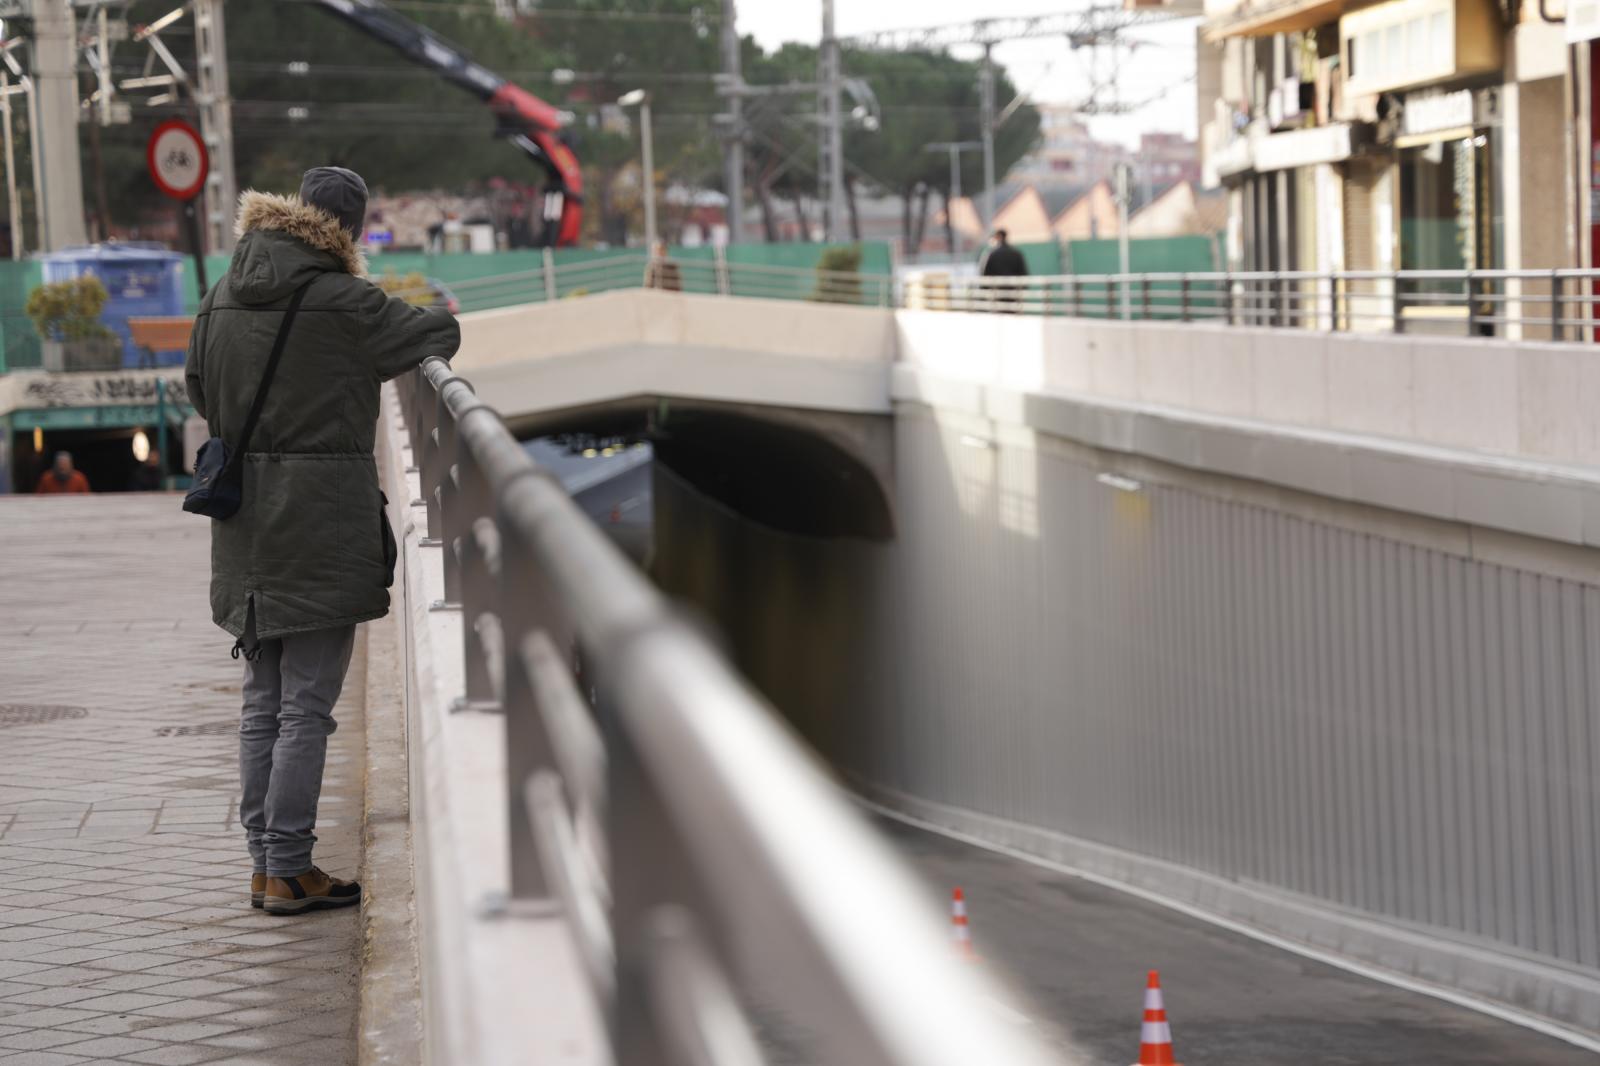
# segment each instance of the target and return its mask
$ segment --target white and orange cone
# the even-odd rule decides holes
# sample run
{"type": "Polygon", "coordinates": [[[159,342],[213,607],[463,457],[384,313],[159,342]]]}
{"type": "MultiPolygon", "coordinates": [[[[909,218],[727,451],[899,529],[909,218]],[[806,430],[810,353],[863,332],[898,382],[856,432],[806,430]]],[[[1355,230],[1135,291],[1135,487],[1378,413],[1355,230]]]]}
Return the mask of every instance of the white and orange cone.
{"type": "Polygon", "coordinates": [[[965,899],[962,888],[957,887],[953,889],[951,906],[953,939],[958,955],[967,960],[974,960],[976,957],[971,938],[965,899]]]}
{"type": "Polygon", "coordinates": [[[1176,1066],[1170,1026],[1167,1019],[1158,971],[1149,971],[1145,996],[1139,1060],[1134,1066],[1176,1066]]]}

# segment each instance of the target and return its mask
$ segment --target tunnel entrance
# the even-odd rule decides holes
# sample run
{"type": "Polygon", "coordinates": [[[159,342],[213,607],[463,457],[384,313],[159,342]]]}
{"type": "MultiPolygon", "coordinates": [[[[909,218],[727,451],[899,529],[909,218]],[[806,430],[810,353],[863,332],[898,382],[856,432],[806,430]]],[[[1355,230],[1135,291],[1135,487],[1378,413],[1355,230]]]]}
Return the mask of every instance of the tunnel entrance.
{"type": "Polygon", "coordinates": [[[663,399],[641,398],[632,402],[547,417],[513,426],[526,441],[533,437],[557,445],[569,455],[624,449],[643,442],[649,446],[653,463],[666,468],[705,497],[757,526],[799,536],[887,541],[894,536],[893,514],[884,484],[865,461],[832,436],[804,425],[805,413],[761,417],[740,406],[698,402],[687,406],[663,399]]]}

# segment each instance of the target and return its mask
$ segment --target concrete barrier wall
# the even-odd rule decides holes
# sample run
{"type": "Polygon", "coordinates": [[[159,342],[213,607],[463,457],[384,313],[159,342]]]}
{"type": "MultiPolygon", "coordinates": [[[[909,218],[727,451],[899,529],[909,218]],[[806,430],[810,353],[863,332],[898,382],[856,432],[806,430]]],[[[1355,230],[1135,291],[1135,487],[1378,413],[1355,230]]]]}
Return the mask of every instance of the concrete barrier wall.
{"type": "Polygon", "coordinates": [[[793,301],[719,297],[645,290],[624,290],[556,301],[462,315],[463,344],[454,365],[467,370],[623,346],[675,346],[688,349],[714,349],[882,364],[890,361],[894,350],[893,311],[793,301]]]}
{"type": "Polygon", "coordinates": [[[1020,316],[903,311],[896,315],[899,359],[953,379],[981,381],[1019,390],[1061,391],[1189,409],[1208,413],[1571,464],[1600,465],[1600,347],[1585,345],[1248,328],[1189,323],[1122,322],[1020,316]]]}
{"type": "Polygon", "coordinates": [[[1349,505],[1105,450],[949,409],[900,403],[896,423],[897,541],[886,546],[783,536],[691,499],[678,485],[659,490],[658,572],[669,590],[700,602],[725,625],[741,665],[832,762],[870,794],[931,821],[1047,856],[1284,937],[1595,1033],[1600,1026],[1600,722],[1600,588],[1596,552],[1521,541],[1516,551],[1485,557],[1470,527],[1349,505]]]}
{"type": "MultiPolygon", "coordinates": [[[[1040,853],[1292,939],[1600,1034],[1600,554],[1597,356],[1584,347],[918,312],[855,320],[830,348],[825,332],[777,337],[760,317],[672,334],[679,312],[711,318],[734,303],[646,293],[647,303],[626,303],[666,336],[760,342],[789,354],[880,359],[897,347],[894,487],[898,537],[892,545],[789,536],[756,526],[670,482],[657,489],[657,573],[668,590],[699,602],[724,626],[743,669],[831,760],[866,789],[931,820],[1040,853]]],[[[473,319],[514,338],[526,322],[473,319]]],[[[658,339],[661,358],[694,343],[658,339]]]]}
{"type": "Polygon", "coordinates": [[[409,836],[413,851],[421,1026],[424,1046],[417,1057],[426,1064],[480,1064],[484,1066],[600,1066],[611,1061],[604,1025],[562,915],[546,901],[509,902],[508,795],[505,779],[505,725],[501,715],[452,709],[464,686],[460,611],[433,608],[445,597],[439,547],[422,544],[429,534],[425,508],[411,504],[419,498],[419,479],[392,387],[386,387],[380,425],[380,473],[400,548],[391,619],[383,624],[398,627],[406,727],[405,747],[409,773],[409,836]]]}

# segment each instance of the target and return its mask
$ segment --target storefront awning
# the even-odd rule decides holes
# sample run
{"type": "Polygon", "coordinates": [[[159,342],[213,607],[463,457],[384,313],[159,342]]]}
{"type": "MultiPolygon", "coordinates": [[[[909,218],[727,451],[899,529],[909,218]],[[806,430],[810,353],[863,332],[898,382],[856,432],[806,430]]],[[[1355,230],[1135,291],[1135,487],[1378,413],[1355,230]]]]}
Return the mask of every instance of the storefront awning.
{"type": "Polygon", "coordinates": [[[1209,19],[1203,27],[1202,34],[1205,40],[1212,43],[1231,37],[1256,37],[1311,29],[1337,20],[1344,10],[1346,0],[1247,0],[1231,11],[1209,19]]]}

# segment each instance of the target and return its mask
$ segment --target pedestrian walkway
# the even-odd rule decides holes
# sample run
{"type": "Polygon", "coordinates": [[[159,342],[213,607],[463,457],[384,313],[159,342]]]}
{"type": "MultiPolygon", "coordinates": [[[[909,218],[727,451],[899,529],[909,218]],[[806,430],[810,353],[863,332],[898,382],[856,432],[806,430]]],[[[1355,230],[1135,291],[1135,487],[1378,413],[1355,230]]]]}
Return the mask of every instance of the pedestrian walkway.
{"type": "MultiPolygon", "coordinates": [[[[240,666],[228,657],[231,639],[211,624],[207,598],[208,522],[182,512],[174,495],[128,495],[46,499],[0,498],[0,1066],[64,1066],[87,1063],[353,1064],[360,955],[360,916],[352,910],[278,919],[251,909],[248,896],[250,866],[237,820],[237,736],[240,666]]],[[[332,872],[351,876],[359,865],[363,759],[361,684],[351,684],[338,711],[319,819],[318,861],[332,872]]],[[[359,643],[352,678],[364,675],[359,643]]]]}

